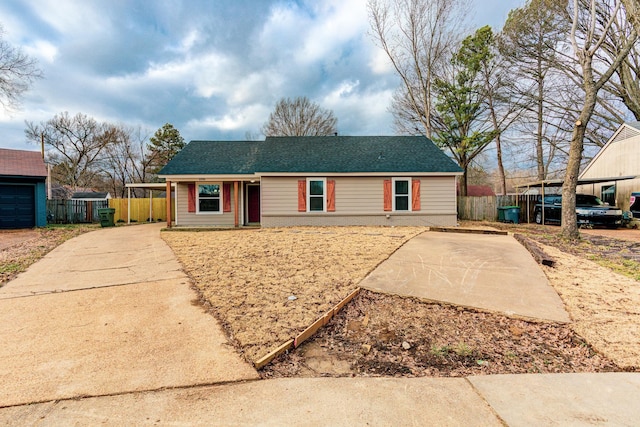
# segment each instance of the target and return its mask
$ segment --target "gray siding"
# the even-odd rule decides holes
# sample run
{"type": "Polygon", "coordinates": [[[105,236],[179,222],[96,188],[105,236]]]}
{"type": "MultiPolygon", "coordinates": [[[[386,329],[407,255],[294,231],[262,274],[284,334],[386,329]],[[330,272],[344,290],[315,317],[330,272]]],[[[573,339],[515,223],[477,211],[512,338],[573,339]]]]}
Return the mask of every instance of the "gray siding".
{"type": "Polygon", "coordinates": [[[263,177],[261,181],[262,203],[262,227],[295,226],[350,225],[373,225],[382,226],[386,225],[455,226],[457,222],[457,214],[455,184],[455,177],[418,177],[421,181],[421,210],[417,212],[385,212],[383,204],[383,181],[392,177],[327,177],[336,181],[335,192],[335,212],[319,213],[298,212],[297,208],[298,192],[297,181],[307,177],[263,177]]]}
{"type": "MultiPolygon", "coordinates": [[[[606,146],[581,177],[585,179],[594,178],[605,178],[621,176],[635,176],[640,175],[640,132],[625,127],[617,137],[606,146]]],[[[629,210],[630,206],[629,198],[632,192],[640,191],[640,178],[622,181],[580,185],[576,188],[578,193],[591,194],[601,197],[602,186],[616,185],[616,205],[624,210],[629,210]]]]}
{"type": "MultiPolygon", "coordinates": [[[[188,212],[188,183],[178,183],[176,187],[176,217],[176,226],[209,226],[234,227],[234,206],[233,185],[231,188],[231,212],[219,214],[201,214],[188,212]]],[[[241,198],[239,198],[239,211],[242,212],[242,207],[241,198]]],[[[238,220],[242,221],[242,215],[240,215],[238,220]]]]}
{"type": "Polygon", "coordinates": [[[622,181],[582,185],[577,186],[577,193],[587,194],[591,194],[601,198],[602,196],[601,192],[603,187],[609,186],[615,184],[616,186],[616,200],[615,204],[620,208],[627,211],[630,209],[630,199],[631,193],[640,191],[640,179],[634,179],[622,181]]]}

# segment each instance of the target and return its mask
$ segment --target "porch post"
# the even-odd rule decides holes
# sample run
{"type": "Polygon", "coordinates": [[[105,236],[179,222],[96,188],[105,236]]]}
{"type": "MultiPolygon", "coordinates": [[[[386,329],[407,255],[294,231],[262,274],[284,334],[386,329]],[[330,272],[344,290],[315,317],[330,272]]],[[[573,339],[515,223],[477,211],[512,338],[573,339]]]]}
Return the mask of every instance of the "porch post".
{"type": "Polygon", "coordinates": [[[131,191],[131,187],[127,187],[127,192],[128,196],[127,201],[127,224],[130,224],[130,209],[131,191]]]}
{"type": "Polygon", "coordinates": [[[238,208],[239,204],[238,199],[238,181],[234,181],[234,223],[235,227],[239,227],[239,215],[238,208]]]}
{"type": "Polygon", "coordinates": [[[166,210],[167,224],[167,228],[171,228],[171,224],[172,220],[171,215],[171,183],[168,179],[166,182],[166,210]]]}

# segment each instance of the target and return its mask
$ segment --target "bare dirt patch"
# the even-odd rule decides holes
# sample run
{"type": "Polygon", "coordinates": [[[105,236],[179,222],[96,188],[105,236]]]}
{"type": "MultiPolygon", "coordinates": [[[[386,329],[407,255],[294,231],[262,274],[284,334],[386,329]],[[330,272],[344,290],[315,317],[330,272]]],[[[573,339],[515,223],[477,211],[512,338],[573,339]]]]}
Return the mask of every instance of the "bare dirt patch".
{"type": "Polygon", "coordinates": [[[30,230],[10,231],[4,231],[0,232],[0,286],[16,277],[20,273],[24,271],[32,264],[44,256],[50,251],[67,240],[80,234],[90,231],[95,230],[97,226],[87,225],[77,225],[79,226],[59,227],[50,227],[30,230]]]}
{"type": "Polygon", "coordinates": [[[507,373],[597,372],[617,370],[616,365],[606,358],[593,351],[569,326],[550,323],[538,323],[508,318],[502,315],[482,312],[462,308],[422,302],[414,299],[380,294],[363,290],[351,303],[311,340],[294,352],[282,356],[262,371],[263,377],[300,376],[389,376],[409,377],[430,376],[460,376],[507,373]]]}
{"type": "Polygon", "coordinates": [[[640,283],[633,279],[617,274],[606,268],[584,258],[565,253],[552,246],[543,246],[544,250],[559,261],[555,268],[542,267],[551,283],[559,294],[572,317],[572,328],[598,351],[616,362],[620,367],[627,368],[640,367],[640,283]]]}
{"type": "MultiPolygon", "coordinates": [[[[561,248],[549,254],[559,261],[548,277],[562,297],[575,323],[570,325],[530,322],[497,314],[363,291],[312,339],[297,349],[276,359],[262,371],[263,377],[298,376],[455,376],[477,374],[542,372],[593,372],[637,369],[640,364],[635,351],[626,351],[625,347],[637,347],[634,304],[640,306],[635,294],[622,291],[624,306],[612,305],[611,300],[600,306],[597,298],[575,303],[568,302],[569,292],[561,287],[579,281],[593,287],[594,294],[610,291],[601,285],[605,276],[616,282],[616,276],[610,269],[590,263],[602,269],[601,274],[586,274],[575,280],[572,275],[579,268],[569,262],[574,255],[579,261],[596,255],[601,258],[614,251],[633,254],[633,242],[584,240],[575,245],[558,239],[559,228],[511,226],[510,231],[522,233],[536,241],[545,250],[548,246],[561,248]],[[618,327],[632,330],[612,347],[610,342],[597,342],[597,334],[609,337],[608,324],[618,317],[618,327]],[[612,314],[600,322],[586,323],[590,314],[602,310],[612,314]],[[580,309],[588,308],[582,322],[580,309]]],[[[221,320],[230,337],[251,362],[293,337],[353,290],[365,275],[420,229],[346,228],[296,228],[269,230],[163,233],[163,237],[173,248],[216,317],[221,320]]],[[[510,227],[498,224],[473,224],[477,227],[510,227]]]]}
{"type": "Polygon", "coordinates": [[[161,235],[171,247],[214,314],[222,323],[230,337],[239,347],[249,361],[253,362],[267,354],[302,331],[355,289],[360,281],[373,269],[406,241],[426,229],[422,228],[342,227],[294,228],[247,230],[166,232],[161,235]]]}

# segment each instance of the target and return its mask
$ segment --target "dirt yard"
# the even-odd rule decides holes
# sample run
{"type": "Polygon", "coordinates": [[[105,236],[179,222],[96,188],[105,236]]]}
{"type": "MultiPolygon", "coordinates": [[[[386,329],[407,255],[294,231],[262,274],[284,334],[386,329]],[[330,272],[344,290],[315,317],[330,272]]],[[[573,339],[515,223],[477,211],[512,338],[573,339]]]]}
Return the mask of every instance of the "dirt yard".
{"type": "Polygon", "coordinates": [[[97,226],[87,225],[77,225],[79,226],[61,227],[50,227],[37,229],[19,230],[0,230],[0,286],[16,277],[20,272],[24,271],[32,264],[44,256],[50,251],[67,240],[78,235],[95,229],[97,226]]]}
{"type": "Polygon", "coordinates": [[[254,362],[302,331],[355,289],[359,281],[407,240],[423,230],[418,228],[287,228],[279,229],[179,232],[165,232],[161,235],[171,247],[214,314],[222,323],[232,340],[237,344],[248,360],[254,362]]]}
{"type": "MultiPolygon", "coordinates": [[[[571,325],[529,322],[504,316],[364,291],[312,339],[296,350],[279,357],[262,371],[264,377],[295,376],[343,376],[360,375],[383,376],[453,376],[489,373],[572,372],[635,370],[640,366],[638,343],[640,294],[637,281],[614,273],[610,269],[587,259],[595,253],[605,253],[613,248],[633,247],[633,242],[599,238],[597,244],[585,240],[570,253],[555,249],[554,244],[562,246],[555,230],[543,227],[529,229],[520,227],[513,230],[534,239],[557,260],[556,268],[544,270],[563,299],[574,321],[571,325]]],[[[293,337],[354,289],[363,277],[407,240],[424,229],[355,227],[351,228],[302,228],[231,231],[172,232],[162,234],[183,264],[212,312],[222,322],[230,337],[249,361],[254,361],[293,337]]],[[[484,228],[488,224],[472,224],[484,228]]]]}

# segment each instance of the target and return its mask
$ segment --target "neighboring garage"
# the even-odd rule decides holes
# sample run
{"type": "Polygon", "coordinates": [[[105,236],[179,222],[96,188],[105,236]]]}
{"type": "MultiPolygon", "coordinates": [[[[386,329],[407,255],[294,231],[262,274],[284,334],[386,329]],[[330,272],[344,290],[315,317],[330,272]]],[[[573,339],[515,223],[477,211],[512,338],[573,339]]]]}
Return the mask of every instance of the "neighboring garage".
{"type": "Polygon", "coordinates": [[[7,229],[28,228],[46,226],[46,198],[45,183],[47,172],[41,153],[29,151],[4,149],[0,148],[0,229],[7,229]]]}

